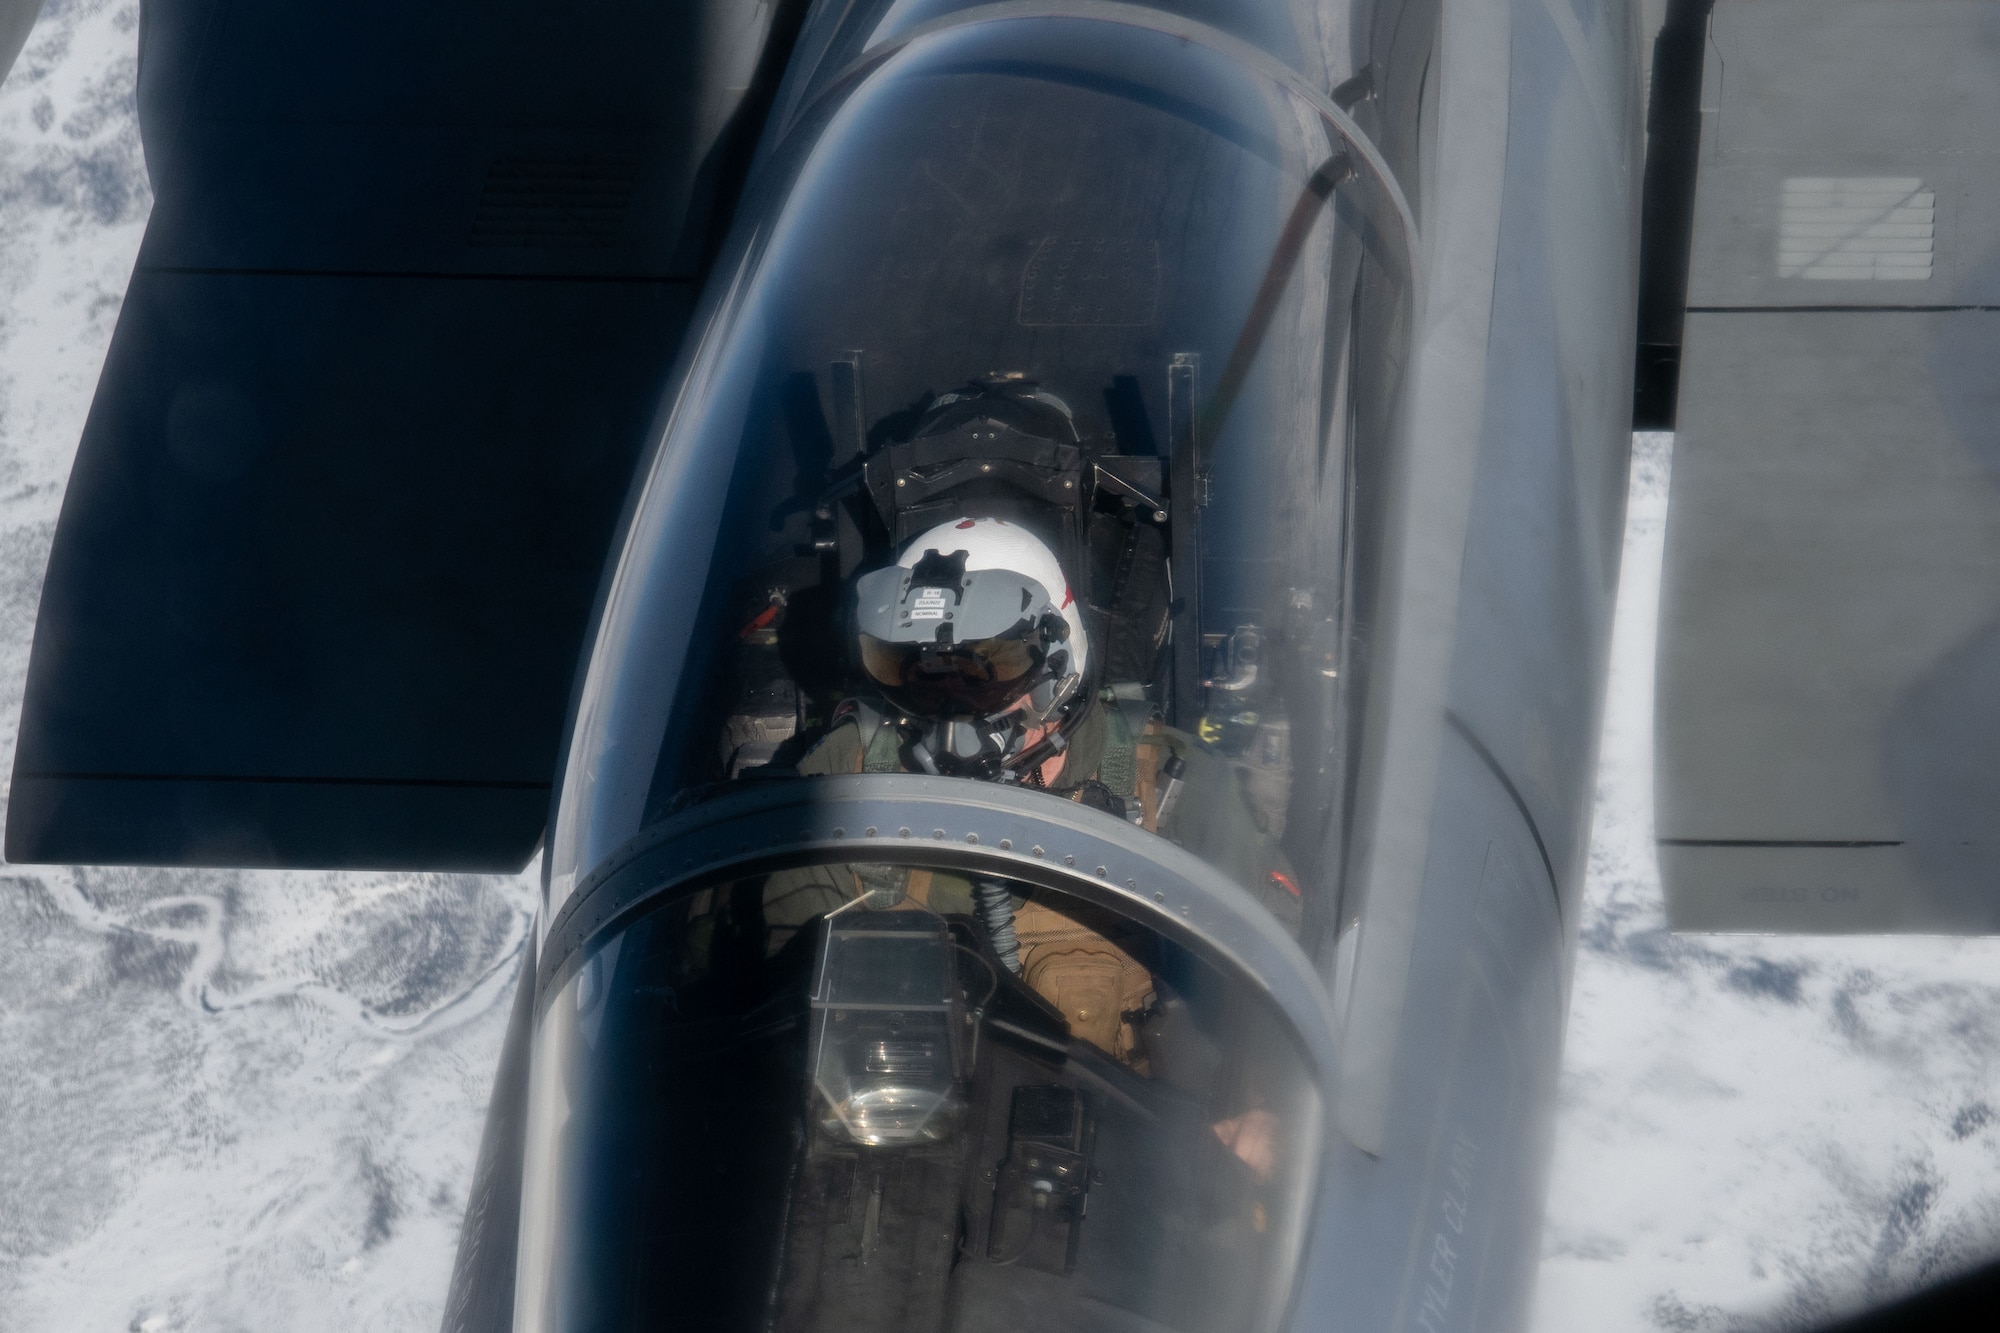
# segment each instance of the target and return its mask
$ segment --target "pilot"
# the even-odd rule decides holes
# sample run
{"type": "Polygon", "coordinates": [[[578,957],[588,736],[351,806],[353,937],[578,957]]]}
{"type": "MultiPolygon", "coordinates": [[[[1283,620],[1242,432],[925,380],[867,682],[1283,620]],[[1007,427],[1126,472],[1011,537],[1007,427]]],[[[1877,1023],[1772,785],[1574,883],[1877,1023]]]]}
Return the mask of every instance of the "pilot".
{"type": "MultiPolygon", "coordinates": [[[[1180,843],[1252,891],[1290,929],[1296,930],[1301,910],[1291,869],[1277,843],[1259,829],[1235,773],[1224,759],[1153,717],[1134,721],[1136,707],[1090,690],[1090,645],[1072,590],[1053,551],[1026,527],[984,516],[943,523],[911,541],[896,564],[862,575],[855,587],[856,654],[875,698],[859,695],[842,702],[825,733],[797,764],[802,774],[919,771],[1033,786],[1109,812],[1180,843]]],[[[885,884],[832,884],[823,870],[775,876],[766,893],[766,920],[771,926],[800,925],[859,892],[890,887],[938,912],[982,914],[1004,962],[1066,1015],[1073,1033],[1143,1073],[1146,1058],[1134,1021],[1153,1005],[1153,977],[1127,947],[1133,927],[1066,898],[1062,912],[1031,898],[1010,904],[1017,957],[1009,957],[1005,908],[988,900],[995,890],[946,872],[853,867],[848,874],[884,878],[885,884]]]]}

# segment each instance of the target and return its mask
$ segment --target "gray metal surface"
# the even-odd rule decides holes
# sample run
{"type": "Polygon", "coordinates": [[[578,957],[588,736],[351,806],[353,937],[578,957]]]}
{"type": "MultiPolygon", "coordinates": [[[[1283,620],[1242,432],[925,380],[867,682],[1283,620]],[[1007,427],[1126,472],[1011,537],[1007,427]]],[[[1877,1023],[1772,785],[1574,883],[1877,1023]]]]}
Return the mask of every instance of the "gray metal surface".
{"type": "Polygon", "coordinates": [[[1995,724],[2000,698],[1989,645],[2000,632],[2000,464],[1986,429],[2000,402],[1984,367],[2000,344],[2000,312],[1691,314],[1671,506],[1659,663],[1658,833],[1676,927],[1688,929],[1940,930],[1992,928],[2000,911],[1969,870],[1991,858],[1995,724]]]}
{"type": "Polygon", "coordinates": [[[1508,5],[1480,0],[1452,7],[1440,27],[1439,158],[1421,191],[1424,213],[1406,427],[1390,477],[1379,657],[1382,685],[1369,693],[1358,779],[1359,796],[1344,915],[1351,942],[1334,984],[1346,999],[1342,1033],[1349,1070],[1335,1113],[1342,1132],[1362,1150],[1379,1154],[1386,1143],[1417,934],[1426,854],[1432,831],[1467,528],[1473,504],[1491,319],[1497,221],[1505,184],[1509,104],[1508,5]]]}
{"type": "Polygon", "coordinates": [[[40,10],[40,0],[5,0],[0,6],[0,81],[4,81],[5,77],[26,41],[40,10]]]}
{"type": "Polygon", "coordinates": [[[1753,0],[1717,7],[1704,93],[1704,130],[1661,615],[1658,691],[1658,834],[1672,922],[1679,929],[1802,931],[1988,931],[2000,926],[2000,847],[1989,827],[2000,796],[2000,454],[1992,426],[2000,399],[1990,373],[2000,336],[2000,177],[1991,154],[2000,117],[2000,6],[1957,3],[1803,5],[1753,0]]]}
{"type": "Polygon", "coordinates": [[[1629,351],[1639,157],[1628,28],[1609,22],[1584,33],[1564,6],[1527,1],[1504,8],[1470,3],[1444,11],[1439,158],[1422,194],[1426,305],[1419,317],[1412,377],[1412,420],[1392,536],[1385,622],[1371,650],[1385,684],[1371,695],[1343,932],[1353,932],[1334,989],[1345,998],[1341,1128],[1370,1151],[1388,1141],[1398,1073],[1411,1039],[1401,1015],[1417,985],[1409,968],[1419,934],[1431,929],[1435,842],[1464,813],[1441,804],[1452,716],[1465,720],[1520,805],[1556,893],[1575,898],[1586,827],[1574,799],[1591,770],[1628,427],[1629,351]],[[1492,56],[1507,25],[1533,37],[1514,40],[1508,60],[1492,56]]]}
{"type": "Polygon", "coordinates": [[[1703,92],[1703,132],[1688,307],[1963,305],[2000,302],[2000,137],[2000,9],[1977,0],[1926,0],[1891,4],[1873,0],[1724,0],[1714,12],[1703,92]],[[1886,277],[1892,266],[1799,263],[1818,241],[1846,259],[1895,253],[1920,260],[1925,198],[1931,202],[1931,263],[1910,266],[1921,277],[1886,277]]]}
{"type": "Polygon", "coordinates": [[[1343,1012],[1341,1129],[1357,1144],[1364,1111],[1375,1112],[1373,1156],[1336,1144],[1328,1194],[1398,1200],[1395,1207],[1328,1209],[1314,1239],[1300,1328],[1483,1330],[1525,1325],[1535,1236],[1519,1222],[1538,1207],[1583,858],[1628,438],[1639,161],[1632,34],[1615,12],[1578,19],[1566,5],[1517,0],[1501,12],[1476,4],[1444,7],[1440,149],[1418,199],[1429,252],[1455,250],[1462,266],[1448,283],[1438,263],[1426,269],[1432,307],[1460,337],[1418,336],[1434,449],[1464,472],[1433,471],[1427,513],[1403,538],[1439,544],[1423,554],[1430,579],[1405,581],[1395,614],[1409,629],[1428,622],[1434,639],[1385,644],[1404,699],[1372,741],[1388,752],[1373,809],[1389,832],[1421,810],[1421,839],[1378,859],[1357,903],[1344,902],[1333,996],[1343,1012]],[[1492,133],[1497,195],[1480,197],[1477,164],[1450,157],[1459,146],[1476,153],[1492,133]],[[1437,522],[1454,484],[1465,487],[1457,531],[1437,522]],[[1511,37],[1504,64],[1478,34],[1504,22],[1511,37]],[[1432,678],[1424,652],[1447,654],[1448,676],[1432,678]],[[1407,787],[1420,760],[1431,767],[1422,788],[1407,787]],[[1472,128],[1453,115],[1489,117],[1472,128]]]}
{"type": "MultiPolygon", "coordinates": [[[[1435,805],[1441,814],[1426,859],[1421,922],[1410,958],[1410,984],[1399,1016],[1403,1043],[1391,1075],[1389,1117],[1376,1155],[1334,1143],[1294,1329],[1471,1333],[1525,1327],[1537,1236],[1522,1220],[1538,1210],[1547,1150],[1549,1094],[1558,1062],[1567,955],[1556,899],[1528,825],[1520,817],[1504,781],[1455,727],[1442,738],[1435,805]]],[[[1353,1002],[1336,989],[1336,1004],[1353,1002]]]]}

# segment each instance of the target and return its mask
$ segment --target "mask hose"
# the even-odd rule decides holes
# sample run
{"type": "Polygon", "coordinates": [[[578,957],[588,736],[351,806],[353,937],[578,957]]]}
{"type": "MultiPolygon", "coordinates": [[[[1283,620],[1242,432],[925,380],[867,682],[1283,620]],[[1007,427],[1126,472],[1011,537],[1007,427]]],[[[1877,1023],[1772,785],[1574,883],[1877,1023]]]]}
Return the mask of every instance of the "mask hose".
{"type": "Polygon", "coordinates": [[[1021,972],[1011,893],[1003,880],[978,878],[973,881],[978,910],[995,954],[1010,973],[1018,976],[1021,972]]]}

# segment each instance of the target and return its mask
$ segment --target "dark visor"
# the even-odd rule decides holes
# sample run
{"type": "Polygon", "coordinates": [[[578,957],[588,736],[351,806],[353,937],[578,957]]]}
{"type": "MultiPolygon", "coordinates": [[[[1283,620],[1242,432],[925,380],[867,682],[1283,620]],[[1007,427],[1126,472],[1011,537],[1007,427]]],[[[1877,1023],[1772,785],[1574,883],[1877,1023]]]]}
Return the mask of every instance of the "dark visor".
{"type": "Polygon", "coordinates": [[[950,644],[885,641],[864,632],[859,637],[861,662],[869,677],[914,710],[927,715],[967,712],[990,714],[1002,710],[1038,683],[1044,653],[1025,639],[1000,637],[950,644]]]}

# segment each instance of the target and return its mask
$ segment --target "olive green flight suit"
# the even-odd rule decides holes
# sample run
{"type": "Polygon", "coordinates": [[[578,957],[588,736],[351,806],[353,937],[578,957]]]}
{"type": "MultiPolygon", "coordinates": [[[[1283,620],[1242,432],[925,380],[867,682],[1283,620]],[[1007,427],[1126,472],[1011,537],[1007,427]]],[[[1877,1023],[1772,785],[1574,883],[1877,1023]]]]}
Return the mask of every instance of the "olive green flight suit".
{"type": "MultiPolygon", "coordinates": [[[[1135,730],[1125,708],[1113,700],[1095,703],[1072,731],[1061,772],[1047,790],[1080,801],[1087,783],[1099,783],[1139,816],[1133,821],[1178,843],[1242,885],[1293,933],[1302,915],[1291,868],[1276,840],[1262,831],[1233,767],[1221,755],[1151,718],[1135,730]],[[1183,758],[1185,788],[1163,823],[1158,819],[1160,768],[1170,753],[1183,758]]],[[[1060,910],[1033,898],[1016,900],[1016,921],[1025,981],[1064,1012],[1075,1034],[1128,1063],[1141,1062],[1126,1014],[1142,1010],[1151,1002],[1151,974],[1115,939],[1128,931],[1113,916],[1064,898],[1060,910]]],[[[773,875],[766,884],[764,910],[774,949],[800,927],[871,889],[891,889],[941,914],[975,912],[971,882],[953,872],[851,864],[806,867],[773,875]]],[[[798,764],[803,775],[905,771],[903,735],[892,719],[857,707],[839,720],[798,764]]]]}

